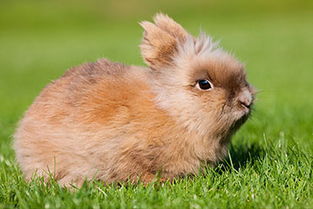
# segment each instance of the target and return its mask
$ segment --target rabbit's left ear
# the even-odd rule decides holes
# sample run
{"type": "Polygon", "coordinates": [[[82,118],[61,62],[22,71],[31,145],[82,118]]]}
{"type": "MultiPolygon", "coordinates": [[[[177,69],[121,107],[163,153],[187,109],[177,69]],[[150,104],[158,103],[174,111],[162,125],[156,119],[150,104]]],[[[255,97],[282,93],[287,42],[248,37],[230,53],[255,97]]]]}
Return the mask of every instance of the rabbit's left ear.
{"type": "Polygon", "coordinates": [[[139,23],[144,29],[144,35],[142,43],[140,46],[142,55],[147,64],[152,68],[156,70],[165,66],[171,65],[173,57],[177,51],[177,46],[185,41],[188,34],[180,25],[173,20],[167,16],[162,14],[159,14],[154,18],[155,24],[146,21],[139,23]]]}

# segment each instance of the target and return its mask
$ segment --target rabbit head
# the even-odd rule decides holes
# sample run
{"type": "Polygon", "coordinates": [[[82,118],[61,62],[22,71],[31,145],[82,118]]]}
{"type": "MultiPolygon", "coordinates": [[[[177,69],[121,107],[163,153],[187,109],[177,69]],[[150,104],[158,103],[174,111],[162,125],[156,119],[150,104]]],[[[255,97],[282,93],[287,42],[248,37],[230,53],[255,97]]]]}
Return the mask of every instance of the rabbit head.
{"type": "Polygon", "coordinates": [[[209,37],[202,33],[198,37],[194,37],[187,32],[183,27],[167,16],[162,14],[157,14],[154,19],[154,23],[145,21],[140,23],[144,30],[144,38],[140,46],[143,58],[151,70],[151,84],[152,88],[156,94],[156,102],[158,106],[164,109],[182,125],[191,131],[196,132],[204,136],[216,137],[222,140],[228,139],[231,134],[249,117],[254,97],[254,92],[253,88],[246,80],[244,65],[228,53],[223,50],[209,37]]]}

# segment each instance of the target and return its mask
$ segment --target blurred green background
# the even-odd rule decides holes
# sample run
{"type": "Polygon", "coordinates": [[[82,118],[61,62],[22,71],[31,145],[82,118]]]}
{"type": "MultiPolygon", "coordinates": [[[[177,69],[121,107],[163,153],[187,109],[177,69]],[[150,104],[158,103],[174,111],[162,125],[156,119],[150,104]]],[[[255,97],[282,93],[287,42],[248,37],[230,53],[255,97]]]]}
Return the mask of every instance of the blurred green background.
{"type": "Polygon", "coordinates": [[[91,201],[84,207],[89,208],[98,201],[119,207],[123,204],[133,208],[138,203],[138,208],[167,206],[169,208],[181,208],[182,204],[187,208],[195,204],[207,206],[210,198],[211,208],[231,205],[234,208],[248,204],[254,208],[299,207],[312,207],[313,112],[313,0],[240,0],[236,1],[216,0],[199,0],[187,1],[171,0],[148,1],[140,0],[116,1],[48,0],[0,0],[0,209],[7,204],[29,208],[58,205],[62,208],[64,203],[72,206],[80,205],[78,201],[91,201]],[[101,191],[89,189],[73,195],[58,189],[48,190],[35,184],[28,185],[21,180],[22,176],[14,159],[14,153],[11,147],[12,137],[17,122],[39,92],[50,81],[59,78],[67,68],[86,62],[92,62],[102,57],[128,64],[143,65],[138,46],[141,40],[142,30],[137,23],[143,20],[151,20],[153,15],[158,12],[163,12],[174,18],[193,34],[197,35],[201,29],[220,42],[223,47],[236,55],[247,67],[249,81],[260,91],[257,97],[255,112],[251,120],[241,129],[232,142],[231,156],[238,169],[217,173],[212,172],[206,177],[183,181],[173,186],[168,185],[160,192],[143,188],[124,188],[124,203],[115,192],[121,191],[114,187],[102,188],[109,196],[101,196],[101,191]],[[55,192],[59,195],[56,200],[51,193],[55,192]],[[88,192],[94,192],[91,200],[88,192]],[[240,168],[240,163],[249,165],[240,168]],[[200,199],[195,199],[195,195],[199,195],[200,199]],[[65,198],[69,201],[61,204],[65,198]],[[29,188],[34,192],[28,193],[29,188]],[[142,195],[137,195],[138,190],[142,195]]]}

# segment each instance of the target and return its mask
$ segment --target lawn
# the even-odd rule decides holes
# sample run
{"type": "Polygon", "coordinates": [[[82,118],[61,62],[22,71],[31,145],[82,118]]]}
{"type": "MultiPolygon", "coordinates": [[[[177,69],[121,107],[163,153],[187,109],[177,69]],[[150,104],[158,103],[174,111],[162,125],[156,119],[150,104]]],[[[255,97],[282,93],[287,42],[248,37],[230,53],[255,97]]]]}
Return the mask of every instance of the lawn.
{"type": "Polygon", "coordinates": [[[201,2],[176,4],[165,1],[149,4],[139,0],[124,4],[114,1],[88,3],[80,1],[40,1],[29,0],[16,2],[2,1],[0,9],[0,208],[238,208],[313,208],[313,37],[313,4],[303,1],[296,4],[291,1],[256,1],[255,5],[245,0],[229,5],[223,1],[201,2]],[[59,77],[67,68],[104,57],[129,64],[143,65],[138,46],[143,32],[137,23],[143,19],[149,19],[157,11],[166,11],[193,34],[197,34],[200,28],[211,35],[246,64],[249,80],[259,91],[253,116],[234,137],[230,146],[229,157],[215,168],[208,168],[203,175],[178,179],[174,183],[152,184],[147,186],[126,184],[105,186],[100,182],[88,182],[81,189],[69,190],[62,188],[52,180],[45,186],[39,178],[29,183],[25,182],[16,161],[11,146],[13,133],[19,119],[35,97],[47,83],[59,77]],[[139,8],[135,5],[139,2],[144,5],[139,8]]]}

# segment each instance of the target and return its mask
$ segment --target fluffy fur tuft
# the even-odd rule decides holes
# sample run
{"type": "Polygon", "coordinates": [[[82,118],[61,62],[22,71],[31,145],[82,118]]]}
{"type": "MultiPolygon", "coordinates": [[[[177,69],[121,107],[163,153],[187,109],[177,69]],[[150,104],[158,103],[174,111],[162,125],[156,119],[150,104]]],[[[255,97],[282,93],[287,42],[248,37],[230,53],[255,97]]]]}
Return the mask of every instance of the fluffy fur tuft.
{"type": "Polygon", "coordinates": [[[145,21],[139,24],[144,28],[144,36],[141,46],[141,53],[149,68],[127,66],[104,59],[101,59],[94,63],[88,63],[68,70],[62,77],[48,85],[35,100],[20,122],[15,134],[15,147],[17,159],[27,179],[29,179],[35,174],[45,177],[51,175],[63,185],[68,185],[72,183],[81,184],[84,180],[99,179],[106,183],[130,180],[135,181],[151,182],[158,173],[163,179],[170,179],[188,174],[197,174],[201,169],[201,164],[208,163],[213,165],[225,155],[230,138],[249,116],[254,97],[254,91],[246,79],[243,65],[213,42],[211,38],[202,33],[196,38],[191,35],[181,26],[165,14],[157,14],[153,23],[145,21]],[[201,86],[203,81],[210,85],[205,88],[201,86]]]}

